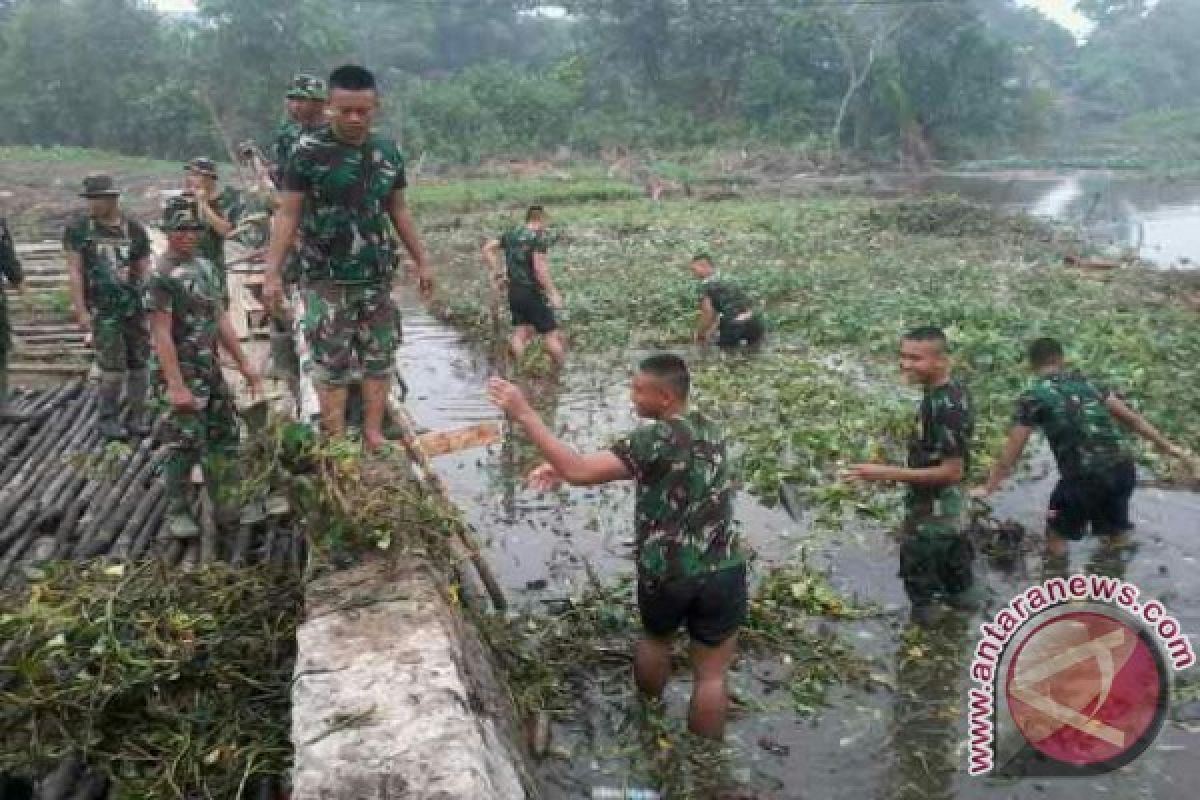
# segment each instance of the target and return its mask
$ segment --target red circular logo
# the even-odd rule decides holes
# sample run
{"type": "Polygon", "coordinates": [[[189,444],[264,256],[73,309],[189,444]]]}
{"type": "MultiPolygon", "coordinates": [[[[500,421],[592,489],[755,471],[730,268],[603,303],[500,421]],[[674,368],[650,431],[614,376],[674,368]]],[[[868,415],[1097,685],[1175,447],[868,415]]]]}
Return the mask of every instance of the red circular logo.
{"type": "Polygon", "coordinates": [[[1012,720],[1025,739],[1037,750],[1056,761],[1082,767],[1125,763],[1142,752],[1157,734],[1165,713],[1166,701],[1165,675],[1160,658],[1138,629],[1108,614],[1091,611],[1066,612],[1038,626],[1022,642],[1008,666],[1005,688],[1012,720]]]}

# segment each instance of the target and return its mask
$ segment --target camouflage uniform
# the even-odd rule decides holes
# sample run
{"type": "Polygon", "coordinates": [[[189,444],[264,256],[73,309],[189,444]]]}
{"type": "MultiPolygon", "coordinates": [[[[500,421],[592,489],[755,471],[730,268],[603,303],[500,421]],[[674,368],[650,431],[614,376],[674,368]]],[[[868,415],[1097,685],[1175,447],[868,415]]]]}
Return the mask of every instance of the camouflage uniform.
{"type": "Polygon", "coordinates": [[[1090,523],[1094,532],[1102,534],[1118,533],[1132,527],[1128,517],[1129,501],[1136,483],[1136,473],[1131,452],[1118,424],[1104,403],[1114,393],[1108,387],[1094,383],[1078,372],[1064,370],[1040,377],[1019,397],[1014,424],[1043,430],[1062,475],[1050,499],[1051,518],[1050,529],[1070,540],[1082,538],[1090,523]]]}
{"type": "Polygon", "coordinates": [[[17,257],[13,241],[4,219],[0,217],[0,410],[6,404],[8,393],[8,360],[11,344],[11,330],[8,315],[6,295],[3,290],[5,278],[15,287],[21,286],[23,279],[21,264],[17,257]]]}
{"type": "Polygon", "coordinates": [[[753,310],[753,303],[745,292],[739,287],[722,279],[716,274],[703,281],[701,288],[701,296],[709,299],[718,317],[719,322],[718,347],[735,347],[743,342],[751,346],[756,345],[761,341],[765,332],[761,315],[753,310]]]}
{"type": "Polygon", "coordinates": [[[302,126],[292,118],[286,117],[278,126],[274,134],[268,155],[270,162],[270,176],[277,188],[282,188],[282,180],[284,171],[291,153],[295,145],[304,133],[302,126]]]}
{"type": "MultiPolygon", "coordinates": [[[[197,411],[170,410],[164,438],[170,449],[166,470],[172,534],[184,537],[199,533],[185,503],[187,482],[193,466],[205,461],[230,463],[239,440],[235,400],[222,375],[219,356],[219,322],[224,311],[220,280],[215,265],[197,254],[185,262],[167,255],[161,257],[146,288],[146,306],[150,312],[171,314],[171,335],[183,381],[196,401],[197,411]]],[[[181,202],[167,207],[164,228],[186,226],[197,217],[172,211],[189,204],[180,197],[181,202]]],[[[209,474],[221,472],[219,467],[209,474]]]]}
{"type": "Polygon", "coordinates": [[[548,252],[549,241],[545,231],[537,231],[524,225],[510,229],[501,235],[500,243],[505,255],[508,299],[512,322],[514,326],[530,325],[540,334],[546,334],[556,329],[558,325],[553,309],[549,306],[544,289],[538,280],[534,268],[534,256],[538,253],[544,254],[548,252]]]}
{"type": "MultiPolygon", "coordinates": [[[[934,488],[910,486],[906,498],[907,513],[900,553],[900,574],[913,605],[925,604],[936,598],[953,600],[963,596],[973,585],[972,565],[973,550],[963,531],[965,500],[963,486],[959,484],[934,488]]],[[[974,425],[972,405],[966,389],[954,379],[944,385],[924,390],[909,443],[908,466],[912,468],[927,468],[941,465],[948,458],[962,458],[967,464],[974,425]]]]}
{"type": "Polygon", "coordinates": [[[124,218],[117,226],[106,226],[85,213],[75,220],[64,230],[63,245],[67,253],[77,253],[81,256],[86,304],[91,314],[96,362],[101,372],[99,392],[100,410],[99,427],[107,438],[122,438],[126,433],[118,421],[121,389],[124,382],[131,426],[135,433],[144,434],[144,404],[148,381],[148,365],[151,349],[148,325],[142,301],[143,277],[135,272],[138,263],[151,254],[150,242],[144,227],[135,220],[124,218]]]}
{"type": "Polygon", "coordinates": [[[344,386],[360,377],[382,380],[390,378],[396,344],[397,312],[391,297],[391,283],[396,257],[388,226],[391,195],[406,186],[403,157],[394,142],[371,134],[363,145],[355,147],[339,142],[328,127],[302,136],[292,153],[283,176],[283,189],[306,195],[299,231],[304,310],[303,326],[318,370],[318,383],[344,386]]]}
{"type": "Polygon", "coordinates": [[[636,482],[636,549],[639,605],[644,626],[652,636],[668,636],[686,619],[692,637],[712,647],[720,643],[744,621],[746,609],[745,558],[732,515],[733,494],[724,438],[717,426],[695,411],[683,416],[644,425],[613,445],[612,452],[626,465],[636,482]]]}

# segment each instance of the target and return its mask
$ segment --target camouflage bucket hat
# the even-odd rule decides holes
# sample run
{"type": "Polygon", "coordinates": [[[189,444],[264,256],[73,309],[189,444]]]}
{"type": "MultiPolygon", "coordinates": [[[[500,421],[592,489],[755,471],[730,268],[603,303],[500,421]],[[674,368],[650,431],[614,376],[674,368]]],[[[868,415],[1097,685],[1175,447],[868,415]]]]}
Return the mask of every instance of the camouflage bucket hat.
{"type": "Polygon", "coordinates": [[[216,164],[211,158],[203,157],[197,157],[189,161],[185,166],[184,170],[215,179],[219,178],[216,164]]]}
{"type": "Polygon", "coordinates": [[[165,231],[198,230],[204,229],[204,222],[200,219],[198,209],[193,195],[185,193],[168,197],[164,203],[161,228],[165,231]]]}
{"type": "Polygon", "coordinates": [[[287,98],[292,99],[327,100],[327,91],[325,81],[313,75],[305,73],[299,73],[293,77],[286,94],[287,98]]]}
{"type": "Polygon", "coordinates": [[[116,196],[121,193],[111,175],[103,173],[94,173],[85,177],[83,184],[83,190],[80,194],[81,197],[90,197],[116,196]]]}

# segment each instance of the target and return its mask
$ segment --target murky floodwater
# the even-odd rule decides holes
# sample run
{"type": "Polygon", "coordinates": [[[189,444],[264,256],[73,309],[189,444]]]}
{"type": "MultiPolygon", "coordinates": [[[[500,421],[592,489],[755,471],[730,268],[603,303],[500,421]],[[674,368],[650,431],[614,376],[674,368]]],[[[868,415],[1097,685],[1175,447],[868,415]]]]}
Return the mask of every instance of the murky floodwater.
{"type": "Polygon", "coordinates": [[[1200,261],[1200,181],[1157,179],[1121,173],[1093,172],[1064,174],[1019,172],[1010,174],[951,173],[935,175],[919,183],[919,190],[953,193],[1011,210],[1022,210],[1067,224],[1077,230],[1091,250],[1115,255],[1133,253],[1161,268],[1194,268],[1200,261]]]}
{"type": "MultiPolygon", "coordinates": [[[[888,610],[882,616],[836,626],[863,656],[873,659],[880,679],[876,690],[838,689],[814,718],[799,718],[786,699],[772,694],[782,665],[741,659],[731,682],[742,699],[769,710],[737,715],[729,730],[742,775],[779,798],[1076,798],[1089,795],[1118,798],[1191,798],[1200,782],[1200,762],[1192,754],[1200,742],[1182,726],[1170,722],[1149,752],[1118,773],[1085,780],[1031,780],[1007,784],[967,777],[965,697],[968,686],[968,661],[982,616],[948,621],[929,640],[925,659],[904,659],[901,638],[907,619],[907,602],[896,574],[897,556],[894,539],[880,530],[848,531],[840,537],[817,536],[782,513],[741,495],[737,514],[763,565],[785,561],[803,547],[814,565],[829,570],[835,587],[888,610]]],[[[438,465],[456,501],[477,529],[487,533],[490,559],[515,604],[537,607],[542,601],[575,593],[587,582],[588,566],[604,578],[631,573],[632,497],[630,486],[570,490],[563,494],[540,494],[522,487],[520,477],[539,461],[529,447],[512,436],[502,446],[439,458],[438,465]]],[[[1090,540],[1074,547],[1070,567],[1119,574],[1163,601],[1188,632],[1200,632],[1200,495],[1142,488],[1135,498],[1136,550],[1127,560],[1105,558],[1090,540]]],[[[482,393],[489,370],[485,356],[411,304],[406,310],[406,338],[402,358],[411,390],[410,406],[421,424],[440,429],[497,417],[482,393]]],[[[530,386],[542,417],[579,448],[599,448],[635,424],[626,393],[628,373],[638,353],[613,358],[573,357],[562,379],[530,386]]],[[[592,721],[555,727],[555,743],[572,753],[571,758],[550,758],[540,766],[554,797],[588,797],[588,786],[621,784],[623,759],[596,755],[587,741],[592,721]]],[[[1041,577],[1037,537],[1031,534],[1015,556],[979,559],[978,567],[994,609],[1041,577]]],[[[996,511],[1037,531],[1054,476],[1044,469],[998,499],[996,511]]],[[[672,715],[683,716],[690,686],[681,674],[668,692],[672,715]]]]}

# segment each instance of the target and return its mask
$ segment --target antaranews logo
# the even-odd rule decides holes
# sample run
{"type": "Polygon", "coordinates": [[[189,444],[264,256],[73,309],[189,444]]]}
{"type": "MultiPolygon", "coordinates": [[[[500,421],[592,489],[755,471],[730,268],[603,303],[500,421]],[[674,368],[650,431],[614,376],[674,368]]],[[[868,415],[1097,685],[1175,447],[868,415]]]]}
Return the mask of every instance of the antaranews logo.
{"type": "Polygon", "coordinates": [[[1139,588],[1118,578],[1079,574],[1047,580],[1022,592],[979,629],[982,633],[971,664],[972,687],[969,692],[969,770],[970,775],[1025,776],[1091,776],[1117,769],[1138,757],[1156,739],[1167,714],[1172,672],[1186,669],[1196,662],[1190,641],[1159,601],[1139,602],[1139,588]]]}

